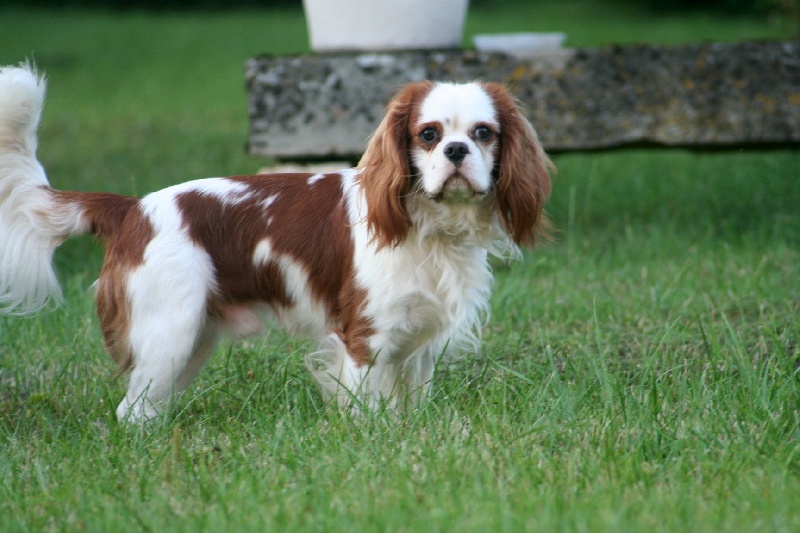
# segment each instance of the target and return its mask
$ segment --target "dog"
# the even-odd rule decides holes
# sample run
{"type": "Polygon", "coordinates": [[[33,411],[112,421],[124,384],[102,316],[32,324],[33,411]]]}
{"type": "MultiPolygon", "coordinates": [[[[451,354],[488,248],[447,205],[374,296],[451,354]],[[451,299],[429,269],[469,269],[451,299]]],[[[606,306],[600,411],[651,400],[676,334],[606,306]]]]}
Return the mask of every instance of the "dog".
{"type": "Polygon", "coordinates": [[[186,388],[211,356],[219,337],[257,335],[270,320],[317,343],[305,360],[327,399],[352,409],[416,405],[428,394],[437,362],[449,353],[479,350],[481,329],[488,318],[492,276],[489,256],[511,258],[546,235],[547,219],[542,208],[550,193],[552,165],[532,128],[505,87],[496,83],[413,82],[393,96],[357,167],[332,173],[252,175],[201,179],[171,186],[140,198],[100,192],[69,192],[52,188],[36,156],[37,130],[45,95],[45,79],[28,64],[0,69],[0,307],[5,314],[32,314],[62,297],[52,264],[53,251],[70,236],[93,234],[104,244],[105,256],[96,286],[97,314],[108,351],[128,377],[128,390],[115,412],[120,421],[143,422],[161,414],[173,396],[186,388]]]}

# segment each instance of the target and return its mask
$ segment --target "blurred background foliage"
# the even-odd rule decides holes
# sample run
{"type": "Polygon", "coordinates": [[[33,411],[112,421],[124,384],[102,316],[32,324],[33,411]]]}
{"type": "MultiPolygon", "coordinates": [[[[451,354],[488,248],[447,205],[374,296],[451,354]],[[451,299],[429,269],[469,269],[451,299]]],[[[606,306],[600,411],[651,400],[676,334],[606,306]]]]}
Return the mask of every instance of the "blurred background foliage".
{"type": "MultiPolygon", "coordinates": [[[[133,9],[158,10],[227,10],[247,8],[273,7],[299,8],[302,4],[302,0],[4,0],[4,4],[28,7],[97,8],[112,10],[129,10],[133,9]]],[[[800,10],[800,0],[597,0],[598,4],[608,3],[644,5],[655,11],[683,11],[702,10],[733,14],[748,14],[788,13],[800,10]]],[[[470,0],[474,6],[489,7],[494,4],[527,3],[534,0],[470,0]]]]}
{"type": "MultiPolygon", "coordinates": [[[[769,18],[776,21],[788,30],[788,34],[795,37],[800,36],[800,0],[593,0],[599,9],[609,6],[619,9],[629,8],[649,11],[654,14],[666,15],[693,12],[702,12],[724,16],[728,16],[769,18]]],[[[9,7],[33,8],[90,9],[114,12],[141,11],[160,12],[191,11],[225,11],[248,10],[267,8],[272,9],[293,10],[302,9],[302,0],[3,0],[2,5],[9,7]]],[[[470,0],[471,7],[484,12],[493,8],[507,9],[515,4],[519,5],[526,13],[537,0],[470,0]]],[[[564,5],[567,9],[571,3],[565,0],[564,5]]]]}

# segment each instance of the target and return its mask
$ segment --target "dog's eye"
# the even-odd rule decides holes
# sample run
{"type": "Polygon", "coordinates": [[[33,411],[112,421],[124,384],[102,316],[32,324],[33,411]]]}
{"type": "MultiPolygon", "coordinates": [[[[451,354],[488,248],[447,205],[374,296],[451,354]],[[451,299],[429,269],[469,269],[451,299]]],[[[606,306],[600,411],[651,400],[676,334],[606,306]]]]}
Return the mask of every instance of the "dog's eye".
{"type": "Polygon", "coordinates": [[[426,143],[431,143],[436,140],[438,136],[438,132],[433,128],[425,128],[419,135],[421,140],[426,143]]]}
{"type": "Polygon", "coordinates": [[[475,129],[474,134],[476,139],[482,142],[488,142],[493,138],[494,134],[492,130],[484,126],[480,126],[475,129]]]}

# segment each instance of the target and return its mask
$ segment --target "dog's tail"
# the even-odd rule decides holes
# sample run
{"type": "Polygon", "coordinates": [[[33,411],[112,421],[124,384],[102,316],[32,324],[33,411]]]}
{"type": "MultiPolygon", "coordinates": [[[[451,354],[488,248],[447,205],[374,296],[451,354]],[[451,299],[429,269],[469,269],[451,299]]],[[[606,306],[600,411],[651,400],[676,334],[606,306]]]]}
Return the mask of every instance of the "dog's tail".
{"type": "Polygon", "coordinates": [[[52,266],[53,251],[70,236],[89,233],[100,233],[95,220],[97,212],[121,207],[123,211],[132,202],[108,202],[96,197],[109,197],[113,195],[97,195],[56,191],[50,187],[44,170],[36,157],[37,131],[45,96],[45,80],[28,63],[17,67],[0,67],[0,314],[31,314],[41,309],[52,299],[58,301],[61,297],[61,291],[52,266]],[[87,208],[87,203],[95,205],[94,210],[87,208]]]}

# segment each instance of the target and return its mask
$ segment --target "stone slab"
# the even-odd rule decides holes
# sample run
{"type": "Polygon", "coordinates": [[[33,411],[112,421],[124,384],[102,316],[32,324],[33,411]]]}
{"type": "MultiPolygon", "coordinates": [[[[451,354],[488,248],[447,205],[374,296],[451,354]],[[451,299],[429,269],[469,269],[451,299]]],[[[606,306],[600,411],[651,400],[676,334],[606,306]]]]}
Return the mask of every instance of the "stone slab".
{"type": "Polygon", "coordinates": [[[523,106],[548,152],[597,150],[633,146],[688,147],[702,149],[728,149],[748,147],[800,146],[800,41],[784,42],[709,43],[674,46],[639,45],[555,50],[533,58],[517,59],[512,56],[457,50],[254,57],[246,63],[246,75],[250,119],[249,150],[252,154],[292,160],[321,159],[357,160],[384,113],[387,100],[406,82],[428,79],[454,81],[487,80],[505,82],[523,106]]]}

